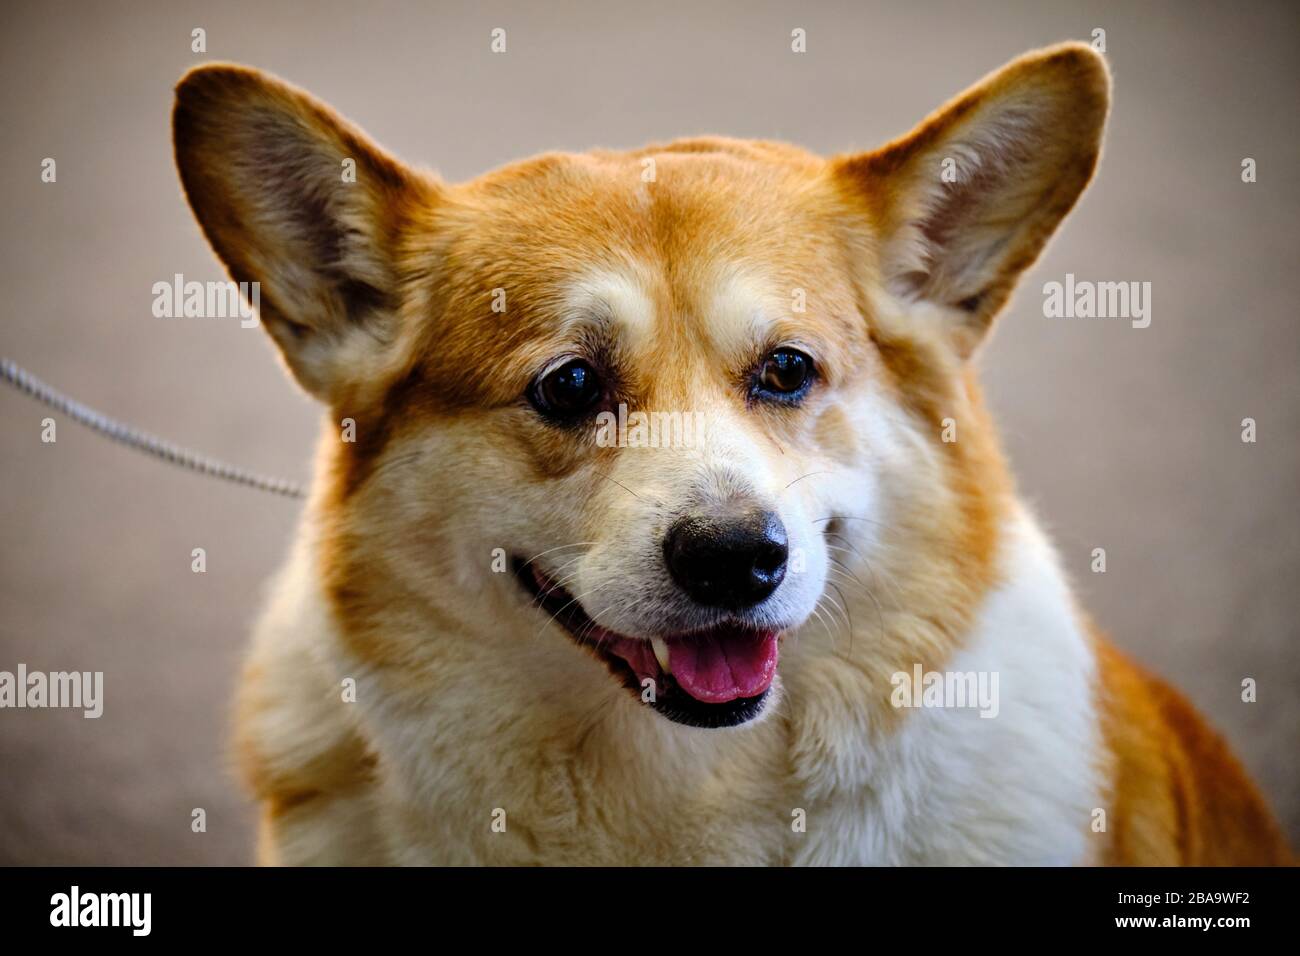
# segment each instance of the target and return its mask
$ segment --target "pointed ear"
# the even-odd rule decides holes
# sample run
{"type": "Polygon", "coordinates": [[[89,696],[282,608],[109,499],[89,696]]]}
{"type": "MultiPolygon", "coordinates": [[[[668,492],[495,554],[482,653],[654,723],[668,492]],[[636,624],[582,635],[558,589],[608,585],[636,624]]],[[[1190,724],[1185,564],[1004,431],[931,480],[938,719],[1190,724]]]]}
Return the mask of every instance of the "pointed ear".
{"type": "Polygon", "coordinates": [[[1109,73],[1102,57],[1083,43],[1069,43],[1026,54],[993,73],[930,116],[912,132],[876,151],[832,159],[833,173],[857,210],[864,212],[887,287],[902,298],[935,306],[958,353],[965,358],[979,344],[1021,273],[1036,259],[1044,244],[1087,185],[1096,166],[1109,99],[1109,73]]]}
{"type": "Polygon", "coordinates": [[[432,199],[436,184],[401,165],[328,108],[301,91],[258,70],[219,63],[193,69],[177,84],[173,118],[175,157],[187,198],[208,240],[236,282],[259,282],[260,318],[302,387],[328,402],[349,379],[364,375],[366,365],[396,333],[396,247],[403,223],[420,199],[432,199]]]}

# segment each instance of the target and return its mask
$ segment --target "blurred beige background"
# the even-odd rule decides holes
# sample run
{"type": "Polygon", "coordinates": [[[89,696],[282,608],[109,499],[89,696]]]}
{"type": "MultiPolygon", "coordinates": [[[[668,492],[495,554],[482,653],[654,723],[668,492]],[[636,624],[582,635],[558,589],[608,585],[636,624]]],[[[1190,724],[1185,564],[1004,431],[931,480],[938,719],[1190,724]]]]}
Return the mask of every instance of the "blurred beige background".
{"type": "MultiPolygon", "coordinates": [[[[234,59],[277,72],[328,100],[400,155],[458,179],[539,150],[618,146],[705,132],[787,139],[824,152],[874,145],[903,131],[951,94],[1025,49],[1106,29],[1116,100],[1099,178],[1014,300],[984,356],[985,379],[1025,492],[1049,523],[1087,605],[1120,645],[1180,685],[1230,737],[1300,845],[1300,445],[1300,274],[1297,269],[1297,8],[1294,4],[909,2],[275,3],[7,3],[0,10],[0,285],[5,290],[0,351],[84,401],[170,439],[254,469],[306,480],[317,412],[280,371],[262,332],[232,322],[153,319],[151,285],[182,271],[188,279],[224,279],[183,201],[172,165],[168,123],[172,84],[187,67],[207,59],[234,59]],[[1041,285],[1069,271],[1082,279],[1151,281],[1154,321],[1143,331],[1118,321],[1043,319],[1041,285]],[[1109,573],[1089,573],[1091,548],[1107,548],[1109,573]],[[207,29],[207,56],[190,53],[192,28],[207,29]],[[1242,677],[1258,679],[1258,703],[1240,702],[1242,677]],[[489,53],[489,32],[507,29],[508,53],[489,53]],[[1258,419],[1258,444],[1241,443],[1239,422],[1258,419]],[[39,182],[42,158],[57,158],[57,184],[39,182]],[[792,28],[807,29],[807,54],[789,52],[792,28]],[[1240,161],[1256,158],[1259,182],[1241,183],[1240,161]]],[[[250,860],[253,814],[227,767],[229,702],[244,637],[295,521],[298,504],[161,466],[61,420],[56,445],[39,443],[40,405],[0,390],[0,668],[106,671],[106,713],[98,722],[67,711],[0,711],[0,863],[242,863],[250,860]],[[190,573],[191,548],[207,548],[208,573],[190,573]],[[207,833],[190,832],[193,807],[207,810],[207,833]]]]}

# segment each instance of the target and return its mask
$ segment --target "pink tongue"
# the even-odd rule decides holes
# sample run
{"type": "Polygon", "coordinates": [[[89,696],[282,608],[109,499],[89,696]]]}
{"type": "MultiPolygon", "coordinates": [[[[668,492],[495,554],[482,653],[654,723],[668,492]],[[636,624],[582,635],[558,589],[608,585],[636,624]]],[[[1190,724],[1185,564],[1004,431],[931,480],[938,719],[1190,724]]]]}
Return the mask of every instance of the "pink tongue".
{"type": "Polygon", "coordinates": [[[686,638],[669,641],[671,671],[679,687],[692,697],[704,703],[721,703],[740,698],[754,697],[766,691],[774,678],[778,661],[778,632],[720,628],[686,638]]]}

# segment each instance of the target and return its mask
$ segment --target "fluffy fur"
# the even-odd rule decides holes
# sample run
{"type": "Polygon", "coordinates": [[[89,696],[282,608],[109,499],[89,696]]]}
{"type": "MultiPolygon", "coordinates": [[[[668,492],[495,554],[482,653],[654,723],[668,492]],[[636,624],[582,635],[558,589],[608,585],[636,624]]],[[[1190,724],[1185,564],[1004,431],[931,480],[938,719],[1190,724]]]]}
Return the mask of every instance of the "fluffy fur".
{"type": "Polygon", "coordinates": [[[1067,44],[1028,54],[979,82],[902,138],[874,152],[823,159],[788,145],[709,138],[618,152],[542,155],[458,185],[401,164],[307,94],[254,69],[218,64],[194,69],[178,85],[174,121],[177,167],[198,222],[235,280],[260,282],[263,321],[296,379],[327,406],[314,488],[293,551],[255,635],[239,698],[238,747],[243,773],[262,806],[261,860],[279,863],[689,864],[694,863],[1269,863],[1288,859],[1275,823],[1233,756],[1181,698],[1107,646],[1076,607],[1051,547],[1016,496],[969,361],[1016,282],[1086,186],[1097,161],[1110,88],[1105,62],[1085,45],[1067,44]],[[726,731],[681,727],[642,705],[598,660],[540,613],[498,555],[537,557],[606,629],[639,636],[692,619],[664,570],[659,541],[685,501],[706,505],[741,496],[777,510],[802,560],[762,611],[787,624],[775,701],[758,720],[726,731]],[[541,420],[522,397],[539,370],[566,354],[595,354],[616,371],[619,395],[631,408],[699,411],[710,441],[696,448],[613,449],[541,420]],[[1000,713],[892,707],[892,673],[923,669],[998,673],[1000,713]],[[801,408],[754,407],[736,385],[767,349],[793,341],[815,358],[820,378],[801,408]],[[355,421],[356,441],[340,441],[342,420],[355,421]]]}

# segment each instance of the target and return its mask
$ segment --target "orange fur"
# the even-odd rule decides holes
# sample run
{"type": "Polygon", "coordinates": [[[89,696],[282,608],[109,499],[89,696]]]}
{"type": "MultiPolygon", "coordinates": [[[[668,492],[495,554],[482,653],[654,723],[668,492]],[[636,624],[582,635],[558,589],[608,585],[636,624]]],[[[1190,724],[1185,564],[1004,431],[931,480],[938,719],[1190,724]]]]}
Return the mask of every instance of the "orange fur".
{"type": "MultiPolygon", "coordinates": [[[[300,551],[245,671],[239,714],[239,762],[263,808],[264,858],[392,861],[428,842],[443,859],[513,862],[770,862],[800,858],[784,826],[791,806],[830,806],[827,780],[860,771],[857,755],[918,718],[890,706],[890,674],[917,662],[936,671],[969,650],[990,602],[1018,573],[1007,528],[1023,516],[969,359],[1014,286],[1088,183],[1097,162],[1110,88],[1105,64],[1087,46],[1067,44],[1025,56],[977,84],[900,139],[872,153],[824,159],[785,144],[702,137],[631,151],[540,155],[457,185],[402,165],[308,94],[248,68],[215,64],[191,71],[176,90],[176,157],[186,192],[205,233],[236,279],[262,281],[266,325],[295,377],[330,408],[300,551]],[[874,625],[845,655],[792,647],[792,698],[768,730],[690,746],[625,708],[622,691],[554,635],[520,642],[547,625],[527,616],[513,585],[481,568],[485,540],[528,555],[565,541],[626,538],[610,528],[659,528],[657,489],[707,468],[696,458],[646,460],[540,423],[521,397],[545,361],[591,347],[617,368],[619,396],[635,408],[707,409],[748,457],[725,480],[760,479],[808,516],[836,516],[826,540],[877,548],[862,569],[875,589],[857,611],[874,625]],[[514,785],[524,794],[509,841],[423,817],[428,793],[401,803],[402,771],[423,759],[436,769],[410,774],[422,785],[456,777],[453,815],[514,785]],[[802,409],[748,407],[741,382],[767,348],[796,339],[815,355],[823,381],[802,409]],[[852,506],[867,474],[900,497],[878,536],[852,506]],[[369,681],[356,712],[338,708],[338,680],[356,674],[369,681]],[[910,455],[903,478],[872,471],[882,460],[910,455]],[[538,678],[523,686],[500,663],[508,656],[538,678]],[[943,159],[956,157],[961,177],[947,185],[937,176],[943,159]],[[339,185],[339,160],[356,160],[358,182],[339,185]],[[722,828],[735,839],[702,858],[702,847],[722,828]],[[356,442],[336,440],[342,418],[356,422],[356,442]],[[852,476],[841,488],[815,479],[831,470],[852,476]],[[632,733],[655,766],[638,769],[632,733]],[[804,312],[788,306],[794,289],[807,293],[804,312]],[[498,289],[508,297],[504,315],[491,308],[498,289]],[[399,735],[421,727],[416,747],[399,735]],[[950,421],[960,439],[940,440],[950,421]]],[[[1097,859],[1115,864],[1284,863],[1288,850],[1248,777],[1187,703],[1098,639],[1091,645],[1109,827],[1097,859]]],[[[1069,815],[1062,828],[1083,833],[1089,821],[1069,815]]]]}
{"type": "Polygon", "coordinates": [[[1211,866],[1240,865],[1290,865],[1293,861],[1285,840],[1265,801],[1221,736],[1208,726],[1182,694],[1148,673],[1098,635],[1096,642],[1101,662],[1104,726],[1113,760],[1113,824],[1105,862],[1116,865],[1211,866]]]}

